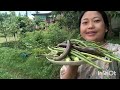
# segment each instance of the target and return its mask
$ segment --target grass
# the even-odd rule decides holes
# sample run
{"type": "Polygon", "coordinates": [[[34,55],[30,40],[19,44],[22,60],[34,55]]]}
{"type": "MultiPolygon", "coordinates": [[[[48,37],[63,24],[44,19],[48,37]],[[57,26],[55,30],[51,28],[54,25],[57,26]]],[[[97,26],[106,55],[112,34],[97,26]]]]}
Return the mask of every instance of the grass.
{"type": "Polygon", "coordinates": [[[59,72],[60,66],[56,65],[55,65],[51,63],[44,57],[39,58],[35,58],[35,55],[33,54],[27,57],[22,57],[21,54],[23,52],[29,53],[28,52],[24,50],[20,50],[7,47],[1,47],[0,50],[0,54],[1,52],[0,57],[0,79],[55,79],[59,78],[59,72]]]}
{"type": "MultiPolygon", "coordinates": [[[[10,42],[11,41],[15,41],[15,38],[13,37],[7,37],[7,41],[10,42]]],[[[6,39],[4,37],[0,37],[0,43],[2,43],[6,42],[6,39]]],[[[18,39],[17,38],[17,40],[18,40],[18,39]]]]}
{"type": "Polygon", "coordinates": [[[2,67],[1,69],[0,67],[0,79],[24,79],[22,75],[18,72],[14,72],[2,67]]]}

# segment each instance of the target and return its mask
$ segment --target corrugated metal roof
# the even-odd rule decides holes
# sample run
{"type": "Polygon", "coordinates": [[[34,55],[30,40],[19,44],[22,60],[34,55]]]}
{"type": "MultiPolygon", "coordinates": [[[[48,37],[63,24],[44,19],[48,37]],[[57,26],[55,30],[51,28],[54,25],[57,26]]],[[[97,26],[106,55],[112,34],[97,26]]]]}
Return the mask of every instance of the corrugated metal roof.
{"type": "Polygon", "coordinates": [[[36,15],[51,15],[52,12],[47,12],[49,13],[39,13],[35,14],[37,13],[32,14],[33,16],[36,15]]]}

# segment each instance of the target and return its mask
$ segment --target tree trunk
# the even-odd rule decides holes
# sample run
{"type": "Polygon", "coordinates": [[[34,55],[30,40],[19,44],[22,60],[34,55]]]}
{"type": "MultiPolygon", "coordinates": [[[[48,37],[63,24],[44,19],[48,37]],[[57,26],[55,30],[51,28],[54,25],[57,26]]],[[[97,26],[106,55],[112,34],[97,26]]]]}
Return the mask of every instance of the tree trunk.
{"type": "Polygon", "coordinates": [[[5,34],[6,44],[7,42],[7,36],[5,34]]]}
{"type": "Polygon", "coordinates": [[[14,33],[13,35],[16,42],[16,36],[15,38],[16,34],[14,33]]]}
{"type": "Polygon", "coordinates": [[[26,10],[26,17],[28,17],[28,12],[26,10]]]}

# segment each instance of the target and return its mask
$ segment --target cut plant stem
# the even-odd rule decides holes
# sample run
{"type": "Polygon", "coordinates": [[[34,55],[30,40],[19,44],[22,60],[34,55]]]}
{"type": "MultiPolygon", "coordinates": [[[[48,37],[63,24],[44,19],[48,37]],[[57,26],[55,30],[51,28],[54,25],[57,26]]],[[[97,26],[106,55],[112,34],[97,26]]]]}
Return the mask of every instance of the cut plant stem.
{"type": "Polygon", "coordinates": [[[87,47],[87,45],[83,43],[84,42],[76,39],[72,39],[69,41],[73,41],[78,42],[82,45],[86,47],[87,47]]]}
{"type": "Polygon", "coordinates": [[[94,58],[101,60],[108,63],[111,63],[113,61],[106,60],[102,58],[98,57],[94,55],[82,52],[80,52],[81,54],[93,57],[94,58]]]}
{"type": "Polygon", "coordinates": [[[99,70],[102,71],[102,68],[101,68],[95,64],[93,63],[95,62],[90,61],[86,58],[85,58],[79,53],[74,52],[76,51],[71,51],[71,55],[72,54],[76,56],[87,63],[93,66],[99,70]]]}

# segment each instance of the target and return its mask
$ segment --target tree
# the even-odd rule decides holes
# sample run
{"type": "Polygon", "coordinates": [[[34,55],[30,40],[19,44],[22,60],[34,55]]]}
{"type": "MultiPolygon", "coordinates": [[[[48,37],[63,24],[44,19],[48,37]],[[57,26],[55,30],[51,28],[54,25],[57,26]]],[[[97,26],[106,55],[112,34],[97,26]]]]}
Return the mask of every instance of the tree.
{"type": "Polygon", "coordinates": [[[33,21],[27,17],[25,16],[21,17],[17,17],[18,19],[17,20],[18,26],[20,30],[21,35],[22,34],[28,31],[33,31],[34,28],[33,28],[35,25],[34,21],[33,21]]]}
{"type": "Polygon", "coordinates": [[[4,23],[7,17],[8,19],[9,16],[11,16],[6,13],[0,13],[0,31],[4,36],[6,40],[7,43],[7,36],[8,32],[6,30],[4,23]]]}
{"type": "Polygon", "coordinates": [[[119,32],[120,27],[119,26],[114,29],[112,26],[113,26],[112,23],[112,18],[113,20],[117,18],[120,19],[120,11],[106,11],[107,15],[108,13],[108,18],[110,23],[108,24],[110,25],[109,30],[108,36],[111,37],[113,37],[113,35],[112,33],[116,34],[115,33],[119,34],[120,30],[119,32]]]}
{"type": "Polygon", "coordinates": [[[66,26],[64,27],[68,27],[66,28],[70,30],[74,29],[78,29],[79,27],[79,18],[81,11],[53,11],[52,14],[54,14],[56,19],[59,23],[60,26],[62,27],[66,26]]]}

